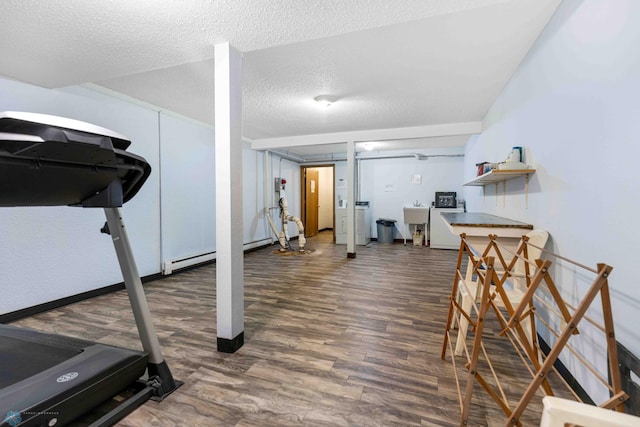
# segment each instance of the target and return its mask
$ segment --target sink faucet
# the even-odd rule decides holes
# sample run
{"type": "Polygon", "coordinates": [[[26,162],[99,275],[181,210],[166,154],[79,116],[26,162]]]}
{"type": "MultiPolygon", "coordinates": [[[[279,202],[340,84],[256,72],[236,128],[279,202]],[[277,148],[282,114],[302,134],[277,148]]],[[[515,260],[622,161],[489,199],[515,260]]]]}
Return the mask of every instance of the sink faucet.
{"type": "Polygon", "coordinates": [[[414,205],[416,207],[420,207],[420,204],[418,200],[417,199],[414,205]]]}

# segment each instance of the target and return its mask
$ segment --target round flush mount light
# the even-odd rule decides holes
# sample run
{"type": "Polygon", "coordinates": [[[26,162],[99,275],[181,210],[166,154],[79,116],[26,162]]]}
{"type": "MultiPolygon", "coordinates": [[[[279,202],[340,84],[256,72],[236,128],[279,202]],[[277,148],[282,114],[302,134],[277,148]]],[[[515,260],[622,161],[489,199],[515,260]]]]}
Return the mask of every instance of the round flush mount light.
{"type": "Polygon", "coordinates": [[[314,99],[317,103],[324,107],[330,107],[332,103],[336,101],[336,98],[328,95],[319,95],[314,98],[314,99]]]}

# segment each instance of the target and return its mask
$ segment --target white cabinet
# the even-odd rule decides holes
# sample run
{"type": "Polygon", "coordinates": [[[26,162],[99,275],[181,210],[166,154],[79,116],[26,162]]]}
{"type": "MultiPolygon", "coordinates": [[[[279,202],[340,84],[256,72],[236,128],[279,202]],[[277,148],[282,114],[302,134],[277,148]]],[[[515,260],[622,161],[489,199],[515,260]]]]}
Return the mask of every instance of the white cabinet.
{"type": "MultiPolygon", "coordinates": [[[[365,245],[369,243],[371,239],[371,224],[369,207],[363,206],[356,206],[355,213],[355,221],[356,245],[365,245]]],[[[336,244],[347,244],[347,208],[336,208],[335,214],[336,234],[336,244]]]]}
{"type": "Polygon", "coordinates": [[[441,217],[440,213],[459,213],[464,212],[464,208],[431,208],[429,226],[430,234],[430,247],[436,249],[459,249],[460,245],[460,237],[452,233],[444,219],[441,217]]]}

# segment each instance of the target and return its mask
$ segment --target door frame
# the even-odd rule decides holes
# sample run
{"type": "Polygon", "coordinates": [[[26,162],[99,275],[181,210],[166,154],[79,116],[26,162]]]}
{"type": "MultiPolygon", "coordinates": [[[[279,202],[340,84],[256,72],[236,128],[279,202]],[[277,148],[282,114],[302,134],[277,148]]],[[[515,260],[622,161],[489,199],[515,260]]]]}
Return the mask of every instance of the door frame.
{"type": "MultiPolygon", "coordinates": [[[[333,196],[331,200],[331,210],[333,218],[333,236],[332,241],[335,242],[335,233],[336,229],[335,218],[335,164],[319,164],[301,165],[301,171],[300,175],[301,179],[301,184],[300,188],[301,194],[300,200],[301,206],[301,217],[303,224],[306,223],[306,170],[316,168],[332,168],[332,180],[333,196]]],[[[318,198],[320,195],[318,193],[318,198]]]]}

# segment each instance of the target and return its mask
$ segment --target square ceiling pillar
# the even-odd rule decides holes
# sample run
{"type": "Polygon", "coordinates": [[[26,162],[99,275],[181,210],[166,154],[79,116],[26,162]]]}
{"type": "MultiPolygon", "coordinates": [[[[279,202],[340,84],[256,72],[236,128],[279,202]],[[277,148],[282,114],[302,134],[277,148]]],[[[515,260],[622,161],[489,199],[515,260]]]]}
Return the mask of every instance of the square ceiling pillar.
{"type": "Polygon", "coordinates": [[[242,54],[227,43],[215,44],[215,139],[216,231],[216,296],[217,318],[217,348],[219,352],[233,353],[244,344],[244,293],[242,185],[242,152],[241,129],[242,107],[242,54]]]}
{"type": "Polygon", "coordinates": [[[349,140],[347,143],[347,258],[356,258],[356,250],[355,213],[355,191],[356,185],[355,144],[354,140],[349,140]]]}

